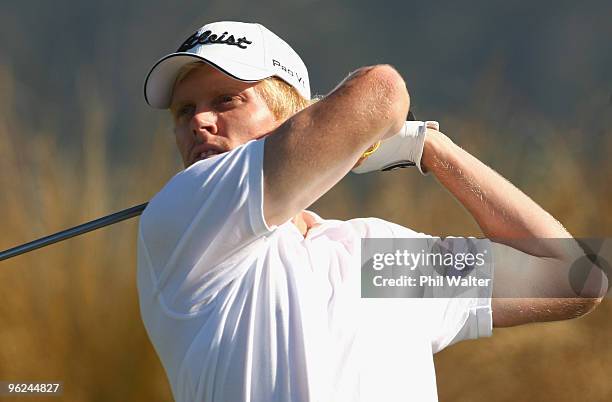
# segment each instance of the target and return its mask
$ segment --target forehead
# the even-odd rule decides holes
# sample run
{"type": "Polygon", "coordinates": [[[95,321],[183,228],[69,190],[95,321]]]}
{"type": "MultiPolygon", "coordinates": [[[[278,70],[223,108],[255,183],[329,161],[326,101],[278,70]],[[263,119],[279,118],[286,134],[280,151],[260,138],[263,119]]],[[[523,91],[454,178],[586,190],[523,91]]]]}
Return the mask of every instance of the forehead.
{"type": "Polygon", "coordinates": [[[229,90],[234,91],[244,91],[256,85],[258,83],[249,83],[237,80],[207,64],[199,64],[196,66],[192,66],[187,72],[179,73],[172,94],[172,104],[177,99],[185,97],[190,97],[196,94],[201,95],[215,95],[221,92],[229,90]]]}

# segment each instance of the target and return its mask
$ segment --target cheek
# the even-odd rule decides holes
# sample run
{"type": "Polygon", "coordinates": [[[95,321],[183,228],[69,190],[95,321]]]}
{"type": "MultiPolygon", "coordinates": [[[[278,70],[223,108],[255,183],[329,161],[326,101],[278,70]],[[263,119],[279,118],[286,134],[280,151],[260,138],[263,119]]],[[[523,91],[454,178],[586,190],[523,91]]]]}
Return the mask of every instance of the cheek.
{"type": "Polygon", "coordinates": [[[259,135],[270,131],[277,127],[278,123],[272,113],[268,108],[266,104],[262,100],[260,106],[251,112],[252,121],[257,129],[259,135]]]}
{"type": "Polygon", "coordinates": [[[174,133],[175,141],[177,147],[182,156],[185,157],[190,147],[190,136],[188,130],[183,129],[175,127],[174,133]]]}
{"type": "Polygon", "coordinates": [[[236,111],[231,113],[226,113],[220,116],[217,122],[218,133],[228,141],[232,149],[233,148],[247,142],[253,137],[253,134],[256,130],[255,117],[252,113],[243,111],[236,111]]]}

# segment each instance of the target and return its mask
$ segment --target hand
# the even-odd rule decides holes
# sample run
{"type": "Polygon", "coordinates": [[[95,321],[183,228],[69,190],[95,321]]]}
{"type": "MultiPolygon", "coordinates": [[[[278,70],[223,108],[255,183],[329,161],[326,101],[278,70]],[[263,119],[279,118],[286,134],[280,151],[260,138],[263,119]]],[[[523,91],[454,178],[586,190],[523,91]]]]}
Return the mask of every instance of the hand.
{"type": "Polygon", "coordinates": [[[416,165],[419,170],[422,174],[426,174],[421,165],[421,160],[427,129],[439,130],[439,124],[435,121],[407,121],[399,132],[389,138],[383,139],[369,148],[357,162],[352,171],[355,173],[364,173],[377,170],[386,171],[416,165]]]}

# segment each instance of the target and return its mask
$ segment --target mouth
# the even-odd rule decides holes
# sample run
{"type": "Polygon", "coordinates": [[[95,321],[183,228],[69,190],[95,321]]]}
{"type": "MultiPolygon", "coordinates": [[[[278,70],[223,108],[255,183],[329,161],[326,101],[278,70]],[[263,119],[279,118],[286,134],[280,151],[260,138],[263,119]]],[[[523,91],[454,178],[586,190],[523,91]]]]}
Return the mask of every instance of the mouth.
{"type": "Polygon", "coordinates": [[[227,152],[216,148],[214,148],[211,146],[204,146],[196,148],[192,151],[191,164],[195,163],[202,160],[207,159],[216,155],[227,152]]]}

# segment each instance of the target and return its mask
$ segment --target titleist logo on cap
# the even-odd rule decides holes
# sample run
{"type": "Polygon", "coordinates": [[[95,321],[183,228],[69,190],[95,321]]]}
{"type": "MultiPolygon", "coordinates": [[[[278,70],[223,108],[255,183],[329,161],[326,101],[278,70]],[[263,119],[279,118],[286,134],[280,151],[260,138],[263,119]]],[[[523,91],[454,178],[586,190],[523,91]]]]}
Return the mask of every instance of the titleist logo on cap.
{"type": "Polygon", "coordinates": [[[248,45],[253,44],[245,36],[238,39],[235,39],[234,35],[225,36],[229,33],[224,31],[221,35],[214,34],[209,29],[201,33],[198,31],[191,36],[179,47],[178,52],[184,52],[199,44],[203,45],[206,44],[224,44],[236,46],[243,49],[246,49],[248,45]]]}

